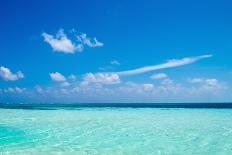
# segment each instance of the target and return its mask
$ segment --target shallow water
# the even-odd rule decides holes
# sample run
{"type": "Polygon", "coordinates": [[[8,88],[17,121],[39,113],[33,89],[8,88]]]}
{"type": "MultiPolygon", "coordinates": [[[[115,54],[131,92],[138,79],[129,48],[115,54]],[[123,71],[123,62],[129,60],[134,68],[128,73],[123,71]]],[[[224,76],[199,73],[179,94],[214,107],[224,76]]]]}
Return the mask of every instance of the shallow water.
{"type": "Polygon", "coordinates": [[[226,154],[232,154],[232,109],[186,109],[182,108],[178,109],[138,108],[77,108],[63,109],[59,108],[55,110],[36,110],[14,109],[0,109],[0,154],[92,154],[155,154],[189,154],[207,154],[211,155],[216,154],[221,155],[226,154]]]}

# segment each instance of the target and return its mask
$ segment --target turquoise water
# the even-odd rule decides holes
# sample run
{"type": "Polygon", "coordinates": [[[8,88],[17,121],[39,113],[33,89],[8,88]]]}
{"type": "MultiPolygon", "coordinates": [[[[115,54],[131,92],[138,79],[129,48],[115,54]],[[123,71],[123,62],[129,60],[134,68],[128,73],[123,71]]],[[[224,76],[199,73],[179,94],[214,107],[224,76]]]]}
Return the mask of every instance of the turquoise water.
{"type": "Polygon", "coordinates": [[[54,110],[36,110],[14,109],[0,109],[0,154],[82,154],[119,154],[129,154],[133,155],[138,154],[166,154],[181,154],[186,155],[197,154],[212,155],[216,154],[221,155],[228,155],[232,154],[232,110],[228,109],[169,109],[147,108],[85,108],[61,109],[54,110]]]}

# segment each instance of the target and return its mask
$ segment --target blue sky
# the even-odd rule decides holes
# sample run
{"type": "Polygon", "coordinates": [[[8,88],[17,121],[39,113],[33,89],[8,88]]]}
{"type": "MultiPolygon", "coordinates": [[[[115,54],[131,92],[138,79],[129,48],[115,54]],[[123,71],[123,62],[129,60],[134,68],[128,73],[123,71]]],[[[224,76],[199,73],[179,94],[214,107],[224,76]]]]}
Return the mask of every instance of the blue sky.
{"type": "Polygon", "coordinates": [[[169,0],[141,1],[122,0],[112,1],[103,0],[97,1],[30,1],[1,1],[0,10],[0,43],[0,102],[223,102],[232,101],[231,87],[232,69],[231,54],[232,48],[232,11],[231,7],[232,2],[224,0],[217,1],[207,0],[186,1],[180,0],[173,1],[169,0]]]}

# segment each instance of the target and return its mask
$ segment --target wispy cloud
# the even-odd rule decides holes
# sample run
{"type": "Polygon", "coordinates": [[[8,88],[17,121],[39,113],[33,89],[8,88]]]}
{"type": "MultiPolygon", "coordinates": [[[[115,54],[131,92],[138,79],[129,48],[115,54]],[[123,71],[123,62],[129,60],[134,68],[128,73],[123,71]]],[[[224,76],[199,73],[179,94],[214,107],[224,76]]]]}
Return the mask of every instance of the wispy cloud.
{"type": "Polygon", "coordinates": [[[180,59],[175,59],[169,60],[165,63],[151,66],[147,66],[131,70],[123,71],[119,72],[115,72],[119,75],[126,76],[130,75],[141,74],[143,73],[152,71],[157,70],[168,68],[170,68],[186,65],[193,63],[202,59],[209,58],[213,56],[211,55],[204,55],[200,56],[192,57],[187,57],[180,59]]]}
{"type": "Polygon", "coordinates": [[[24,78],[24,74],[20,71],[16,72],[17,73],[12,73],[10,69],[6,67],[2,66],[0,68],[0,76],[3,80],[8,81],[13,81],[18,80],[24,78]]]}
{"type": "Polygon", "coordinates": [[[81,43],[88,46],[93,48],[94,47],[100,47],[104,45],[103,43],[98,41],[95,36],[93,39],[92,39],[86,36],[88,35],[84,33],[79,34],[81,35],[77,35],[77,37],[80,42],[81,43]]]}
{"type": "Polygon", "coordinates": [[[68,38],[67,34],[65,34],[63,29],[60,29],[55,36],[44,32],[42,35],[44,37],[44,41],[46,42],[51,46],[53,50],[57,52],[70,53],[81,52],[84,50],[84,46],[87,46],[92,48],[96,47],[100,47],[103,46],[103,43],[98,41],[95,36],[93,39],[87,37],[87,34],[83,33],[78,34],[75,30],[72,31],[74,34],[75,39],[68,38]]]}
{"type": "Polygon", "coordinates": [[[113,60],[109,63],[112,65],[120,65],[120,62],[116,60],[113,60]]]}

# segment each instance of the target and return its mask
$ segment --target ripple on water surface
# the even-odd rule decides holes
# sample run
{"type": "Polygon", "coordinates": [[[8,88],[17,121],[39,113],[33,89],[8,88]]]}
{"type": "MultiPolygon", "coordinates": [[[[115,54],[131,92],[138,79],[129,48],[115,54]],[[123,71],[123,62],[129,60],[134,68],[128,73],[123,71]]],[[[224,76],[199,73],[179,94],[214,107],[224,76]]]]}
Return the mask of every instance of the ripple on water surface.
{"type": "Polygon", "coordinates": [[[143,108],[134,109],[132,108],[81,108],[77,109],[38,110],[0,109],[0,152],[14,154],[49,154],[47,153],[55,154],[59,153],[64,154],[211,154],[232,154],[232,110],[227,109],[165,109],[143,108]]]}

